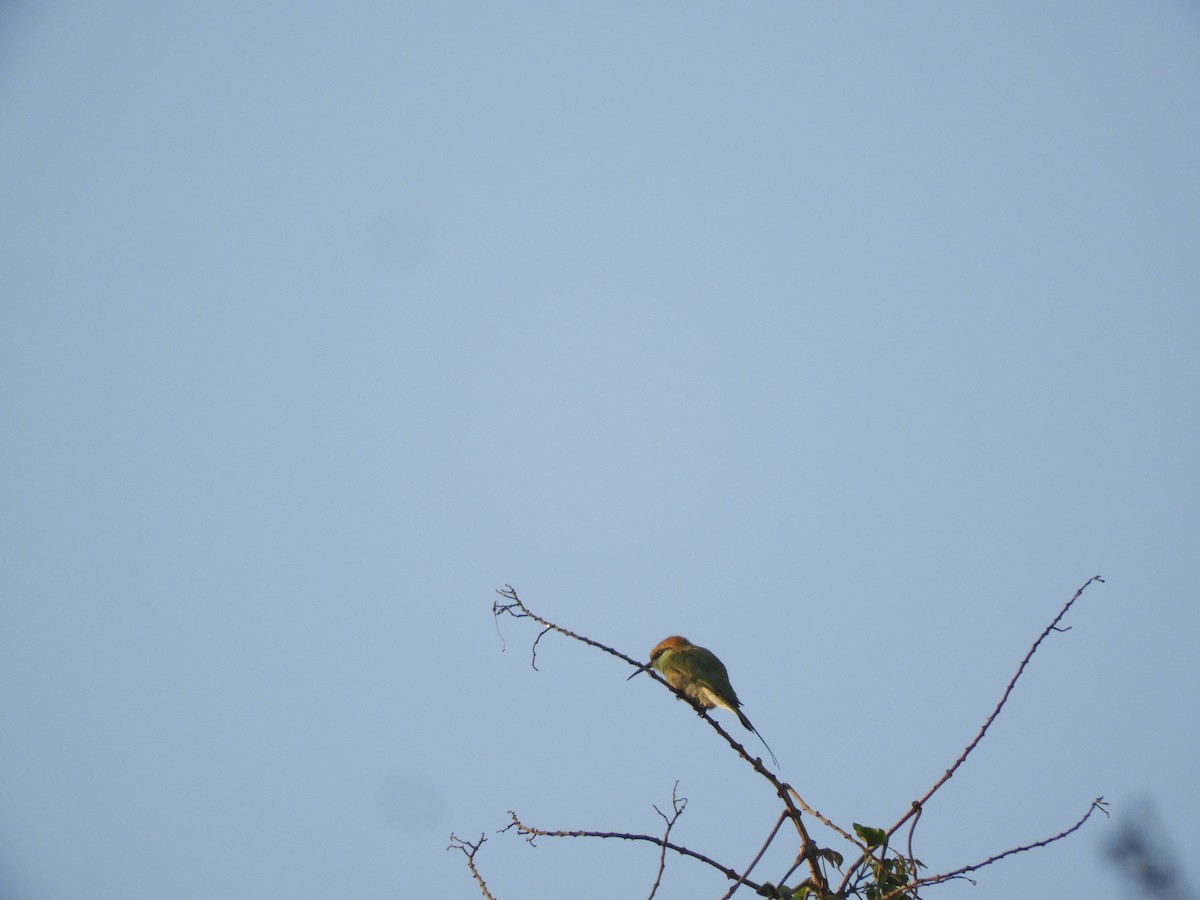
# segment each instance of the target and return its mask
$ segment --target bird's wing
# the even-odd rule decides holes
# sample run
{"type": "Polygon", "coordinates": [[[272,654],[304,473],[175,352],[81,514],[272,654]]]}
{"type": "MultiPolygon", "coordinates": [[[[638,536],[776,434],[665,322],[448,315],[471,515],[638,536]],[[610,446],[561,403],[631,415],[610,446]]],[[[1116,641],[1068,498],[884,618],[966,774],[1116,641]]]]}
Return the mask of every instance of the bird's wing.
{"type": "Polygon", "coordinates": [[[680,651],[675,655],[684,654],[689,676],[698,684],[705,687],[735,708],[741,705],[730,683],[726,667],[715,654],[705,648],[693,646],[680,651]]]}

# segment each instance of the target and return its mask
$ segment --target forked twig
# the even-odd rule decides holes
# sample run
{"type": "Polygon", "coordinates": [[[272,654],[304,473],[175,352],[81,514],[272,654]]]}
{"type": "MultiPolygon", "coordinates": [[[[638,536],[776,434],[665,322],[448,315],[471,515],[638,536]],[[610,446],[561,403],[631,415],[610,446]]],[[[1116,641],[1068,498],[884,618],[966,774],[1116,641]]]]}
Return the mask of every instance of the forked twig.
{"type": "Polygon", "coordinates": [[[536,645],[547,632],[553,631],[601,650],[625,661],[637,668],[641,668],[642,664],[627,655],[599,642],[556,625],[530,611],[519,598],[514,588],[510,585],[505,585],[503,589],[496,589],[497,594],[511,602],[507,603],[493,602],[493,614],[498,620],[499,614],[506,613],[516,618],[529,618],[545,627],[533,643],[531,665],[536,671],[536,645]]]}
{"type": "Polygon", "coordinates": [[[481,889],[483,896],[489,900],[496,900],[488,889],[486,884],[474,862],[475,855],[486,840],[486,836],[482,834],[477,842],[471,842],[460,838],[452,832],[450,838],[451,844],[445,849],[449,850],[458,849],[465,855],[468,867],[481,889]]]}
{"type": "Polygon", "coordinates": [[[654,882],[647,899],[652,900],[660,886],[665,867],[667,845],[672,828],[686,808],[687,798],[677,798],[678,781],[676,781],[672,790],[672,812],[670,816],[665,814],[654,805],[654,809],[666,824],[659,855],[659,863],[654,882]]]}

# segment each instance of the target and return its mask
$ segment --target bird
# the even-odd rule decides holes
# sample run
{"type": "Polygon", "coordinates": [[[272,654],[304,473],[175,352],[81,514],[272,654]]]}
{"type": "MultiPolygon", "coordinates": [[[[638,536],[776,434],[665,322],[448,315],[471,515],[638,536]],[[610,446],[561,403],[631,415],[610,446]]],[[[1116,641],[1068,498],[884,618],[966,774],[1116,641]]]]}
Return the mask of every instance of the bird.
{"type": "MultiPolygon", "coordinates": [[[[754,733],[764,745],[777,768],[778,762],[772,750],[740,708],[741,703],[729,680],[727,669],[718,657],[708,649],[692,644],[687,638],[673,634],[659,642],[651,652],[648,666],[658,672],[670,686],[703,710],[719,707],[734,713],[746,729],[754,733]]],[[[648,667],[643,665],[634,675],[648,667]]]]}

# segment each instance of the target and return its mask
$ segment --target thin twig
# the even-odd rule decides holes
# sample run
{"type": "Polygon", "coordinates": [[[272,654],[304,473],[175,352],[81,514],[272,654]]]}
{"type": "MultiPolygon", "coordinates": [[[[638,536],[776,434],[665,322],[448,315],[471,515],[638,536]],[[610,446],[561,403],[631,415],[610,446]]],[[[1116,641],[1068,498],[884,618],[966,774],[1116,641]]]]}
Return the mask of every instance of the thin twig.
{"type": "MultiPolygon", "coordinates": [[[[509,810],[512,822],[499,831],[503,832],[513,828],[531,844],[538,837],[564,838],[569,837],[586,837],[647,842],[666,848],[680,855],[692,858],[711,866],[731,880],[735,880],[740,876],[737,871],[721,864],[703,854],[656,836],[639,834],[582,830],[571,831],[539,829],[523,824],[515,812],[509,810]]],[[[746,880],[747,885],[756,890],[761,886],[746,880]]]]}
{"type": "Polygon", "coordinates": [[[720,900],[727,900],[735,893],[758,863],[776,836],[784,821],[788,820],[788,814],[786,810],[781,813],[762,846],[738,879],[720,900]]]}
{"type": "Polygon", "coordinates": [[[908,832],[907,841],[908,859],[911,871],[916,872],[917,863],[913,849],[913,840],[915,829],[923,811],[923,807],[918,804],[914,803],[915,807],[914,815],[908,832]]]}
{"type": "Polygon", "coordinates": [[[669,817],[655,806],[655,810],[663,819],[666,825],[659,857],[659,864],[654,882],[647,899],[651,900],[655,895],[660,884],[665,868],[667,845],[670,833],[675,823],[687,807],[687,798],[677,798],[678,781],[676,781],[672,790],[672,813],[669,817]]]}
{"type": "Polygon", "coordinates": [[[793,863],[776,884],[781,886],[787,884],[787,882],[799,867],[804,864],[805,860],[803,856],[798,856],[793,863]]]}
{"type": "Polygon", "coordinates": [[[787,821],[787,809],[779,813],[779,818],[776,818],[774,826],[755,855],[746,868],[742,870],[742,875],[725,894],[721,896],[721,900],[727,900],[744,884],[746,879],[758,864],[758,860],[762,859],[762,854],[767,852],[767,848],[779,832],[780,827],[787,821]]]}
{"type": "Polygon", "coordinates": [[[495,900],[486,885],[474,862],[475,855],[486,840],[486,836],[482,834],[477,842],[473,843],[460,838],[452,832],[450,837],[451,843],[446,850],[459,849],[466,857],[468,867],[481,889],[483,896],[489,900],[495,900]]]}
{"type": "Polygon", "coordinates": [[[865,852],[866,848],[861,841],[834,823],[828,818],[805,802],[790,784],[785,783],[781,786],[793,797],[796,803],[803,811],[807,812],[827,827],[849,842],[857,846],[865,852]]]}
{"type": "Polygon", "coordinates": [[[505,604],[494,602],[493,607],[493,615],[498,618],[501,613],[506,613],[516,618],[530,618],[545,627],[534,643],[532,665],[536,670],[536,644],[547,631],[555,631],[565,636],[582,642],[624,660],[636,668],[643,668],[642,664],[630,657],[606,645],[556,625],[530,611],[519,598],[514,588],[510,585],[505,585],[503,589],[496,589],[497,594],[512,602],[505,604]]]}

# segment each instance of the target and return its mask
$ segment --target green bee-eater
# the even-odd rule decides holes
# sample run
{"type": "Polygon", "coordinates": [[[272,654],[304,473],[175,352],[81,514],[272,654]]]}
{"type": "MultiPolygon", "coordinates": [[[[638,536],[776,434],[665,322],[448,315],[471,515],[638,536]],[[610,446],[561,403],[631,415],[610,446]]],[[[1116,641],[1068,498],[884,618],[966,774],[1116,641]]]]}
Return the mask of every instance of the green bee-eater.
{"type": "Polygon", "coordinates": [[[729,680],[727,669],[717,656],[707,649],[693,644],[682,636],[674,635],[664,639],[653,648],[650,655],[650,664],[672,687],[703,709],[720,707],[736,714],[742,725],[760,738],[777,767],[778,763],[773,752],[740,708],[741,703],[729,680]]]}

